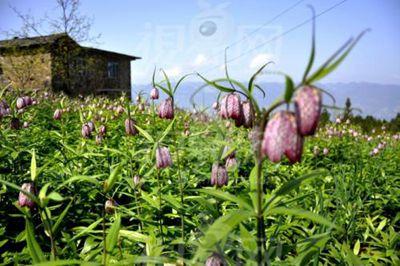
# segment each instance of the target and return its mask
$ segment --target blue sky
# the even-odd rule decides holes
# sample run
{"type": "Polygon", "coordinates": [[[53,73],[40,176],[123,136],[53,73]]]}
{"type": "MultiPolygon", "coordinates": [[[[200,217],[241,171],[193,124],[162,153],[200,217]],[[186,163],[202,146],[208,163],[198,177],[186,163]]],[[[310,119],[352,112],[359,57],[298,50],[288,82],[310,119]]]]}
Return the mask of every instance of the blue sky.
{"type": "MultiPolygon", "coordinates": [[[[239,59],[232,61],[229,65],[232,76],[240,80],[246,80],[259,65],[271,59],[275,62],[273,69],[284,71],[299,81],[308,59],[310,47],[311,25],[307,24],[274,41],[269,40],[292,28],[311,16],[306,4],[312,4],[318,14],[341,0],[313,0],[303,1],[291,10],[255,33],[247,36],[252,32],[284,10],[300,1],[297,0],[267,1],[243,0],[220,1],[212,0],[160,1],[153,0],[139,1],[117,0],[112,1],[82,0],[81,13],[94,18],[92,34],[102,34],[98,48],[140,56],[144,59],[132,63],[132,79],[134,84],[145,84],[150,82],[154,65],[164,68],[173,78],[194,71],[202,73],[211,78],[222,77],[223,51],[226,46],[239,40],[243,40],[228,50],[228,58],[234,58],[244,53],[239,59]],[[268,42],[265,46],[255,49],[261,42],[268,42]]],[[[362,40],[339,69],[327,78],[325,82],[359,82],[363,81],[390,84],[400,84],[400,0],[349,0],[317,19],[317,64],[323,61],[350,37],[356,35],[367,27],[373,29],[362,40]]],[[[7,30],[21,26],[19,20],[7,6],[11,4],[21,11],[40,17],[46,13],[50,16],[56,15],[55,0],[40,0],[36,1],[20,0],[0,0],[0,30],[7,30]]],[[[265,75],[261,78],[266,81],[280,81],[278,76],[265,75]]]]}

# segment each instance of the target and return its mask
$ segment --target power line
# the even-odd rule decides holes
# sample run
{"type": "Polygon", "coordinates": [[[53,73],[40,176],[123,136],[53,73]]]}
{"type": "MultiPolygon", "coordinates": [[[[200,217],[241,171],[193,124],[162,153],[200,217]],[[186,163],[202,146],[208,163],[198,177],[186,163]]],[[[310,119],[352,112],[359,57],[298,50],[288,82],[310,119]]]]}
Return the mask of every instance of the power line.
{"type": "MultiPolygon", "coordinates": [[[[285,9],[269,20],[265,22],[255,29],[248,33],[240,39],[229,44],[226,48],[230,48],[244,41],[250,37],[252,35],[259,31],[266,26],[271,23],[278,19],[280,17],[287,13],[293,9],[301,3],[305,1],[306,0],[299,0],[297,2],[285,9]]],[[[218,55],[222,52],[223,54],[225,51],[225,49],[215,53],[208,57],[213,58],[218,55]]],[[[194,68],[196,67],[191,67],[194,68]]]]}
{"type": "MultiPolygon", "coordinates": [[[[258,49],[263,46],[280,38],[297,29],[305,25],[313,20],[313,18],[309,18],[300,23],[286,31],[281,34],[274,37],[266,41],[261,43],[255,47],[251,49],[246,51],[235,57],[230,59],[225,63],[228,63],[234,61],[251,52],[258,49]]],[[[342,0],[321,12],[316,15],[315,14],[315,19],[329,12],[343,4],[349,0],[342,0]]],[[[205,74],[219,67],[219,65],[210,68],[204,72],[202,73],[205,74]]]]}
{"type": "Polygon", "coordinates": [[[227,46],[227,48],[230,48],[247,39],[248,39],[249,36],[257,32],[263,28],[264,27],[273,22],[277,19],[285,14],[297,6],[301,3],[305,1],[306,0],[300,0],[291,6],[287,8],[268,21],[264,23],[254,30],[249,33],[245,36],[238,40],[227,46]]]}

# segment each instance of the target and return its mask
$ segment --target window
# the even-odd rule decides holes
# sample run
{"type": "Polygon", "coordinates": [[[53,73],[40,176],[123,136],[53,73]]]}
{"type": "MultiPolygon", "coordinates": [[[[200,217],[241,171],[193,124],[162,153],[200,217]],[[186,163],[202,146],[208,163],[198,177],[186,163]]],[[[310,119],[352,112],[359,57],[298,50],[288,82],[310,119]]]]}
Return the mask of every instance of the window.
{"type": "Polygon", "coordinates": [[[109,79],[110,78],[116,78],[118,75],[118,63],[116,62],[108,62],[107,67],[107,71],[109,79]]]}

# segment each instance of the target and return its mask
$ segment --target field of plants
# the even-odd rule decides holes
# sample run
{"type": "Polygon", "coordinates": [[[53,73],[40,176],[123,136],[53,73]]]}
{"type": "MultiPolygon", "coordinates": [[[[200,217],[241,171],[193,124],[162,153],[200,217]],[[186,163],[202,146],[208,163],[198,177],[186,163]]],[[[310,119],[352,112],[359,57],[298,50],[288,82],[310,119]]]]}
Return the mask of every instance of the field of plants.
{"type": "Polygon", "coordinates": [[[111,98],[87,96],[71,98],[59,93],[40,91],[23,92],[7,87],[1,90],[0,115],[0,256],[3,265],[132,265],[136,264],[171,265],[400,265],[400,236],[400,133],[386,131],[384,127],[365,132],[353,125],[350,120],[337,119],[324,125],[318,124],[324,95],[324,105],[330,104],[329,94],[312,85],[334,70],[359,40],[351,40],[315,72],[311,72],[314,55],[314,48],[302,81],[296,87],[290,77],[285,74],[286,88],[282,97],[268,107],[263,107],[262,99],[254,99],[254,90],[269,92],[256,84],[256,78],[268,64],[264,65],[246,85],[230,78],[226,70],[226,78],[211,81],[199,74],[205,85],[221,91],[211,112],[180,110],[173,101],[185,77],[173,85],[163,71],[153,77],[153,87],[137,96],[133,105],[127,97],[111,98]]]}

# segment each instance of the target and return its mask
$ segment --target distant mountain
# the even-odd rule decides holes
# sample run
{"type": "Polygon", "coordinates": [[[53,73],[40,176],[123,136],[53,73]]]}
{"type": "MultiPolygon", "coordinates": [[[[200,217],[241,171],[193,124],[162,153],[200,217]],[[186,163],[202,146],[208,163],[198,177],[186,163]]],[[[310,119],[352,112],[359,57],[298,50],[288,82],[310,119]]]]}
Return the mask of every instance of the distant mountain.
{"type": "MultiPolygon", "coordinates": [[[[347,97],[351,98],[352,106],[360,108],[363,116],[371,115],[377,118],[388,119],[395,117],[397,113],[400,113],[400,85],[390,85],[362,82],[354,82],[352,83],[328,83],[318,84],[319,87],[323,88],[335,97],[337,106],[343,107],[347,97]]],[[[176,100],[178,105],[184,108],[192,108],[190,99],[196,90],[204,84],[197,82],[187,82],[182,84],[178,91],[176,100]]],[[[266,91],[266,97],[264,100],[261,93],[257,91],[256,96],[262,105],[266,106],[283,92],[284,84],[280,83],[260,83],[259,85],[266,91]]],[[[209,87],[205,87],[196,94],[193,101],[199,106],[210,107],[217,97],[217,91],[209,87]]],[[[148,85],[136,85],[132,88],[134,94],[139,91],[149,92],[152,87],[148,85]]],[[[332,101],[328,96],[324,96],[324,103],[328,105],[333,105],[332,101]]]]}

